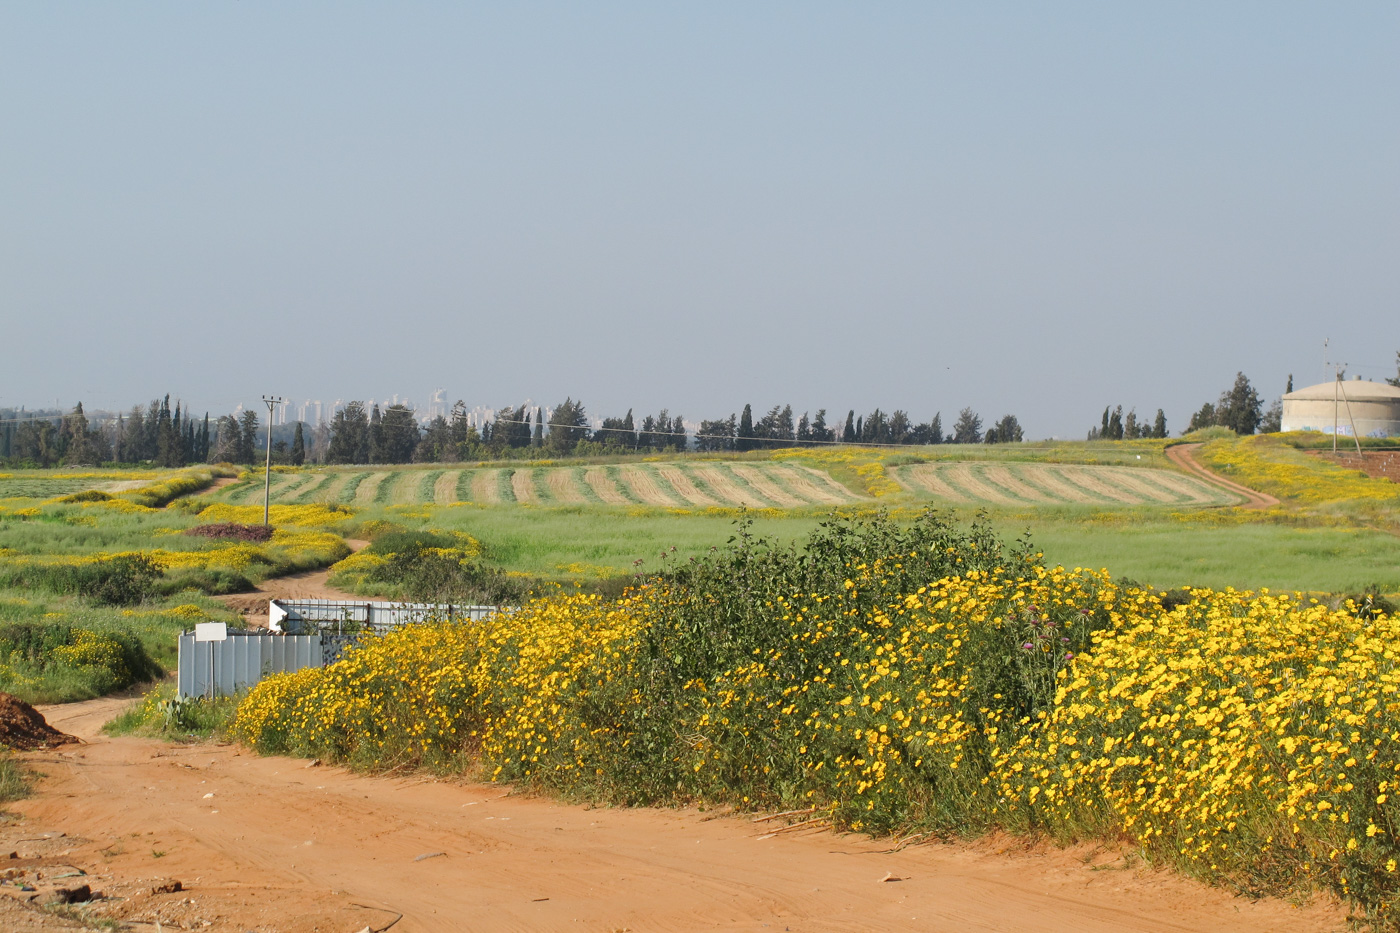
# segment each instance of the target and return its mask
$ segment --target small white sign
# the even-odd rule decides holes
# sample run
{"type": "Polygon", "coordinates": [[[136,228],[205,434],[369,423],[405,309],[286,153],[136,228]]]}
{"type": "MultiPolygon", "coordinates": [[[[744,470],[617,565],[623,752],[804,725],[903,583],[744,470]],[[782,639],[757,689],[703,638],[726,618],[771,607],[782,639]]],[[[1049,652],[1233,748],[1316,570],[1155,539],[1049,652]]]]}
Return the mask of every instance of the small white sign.
{"type": "Polygon", "coordinates": [[[208,623],[198,623],[195,627],[195,641],[200,642],[225,641],[228,636],[226,623],[220,622],[212,622],[208,623]]]}

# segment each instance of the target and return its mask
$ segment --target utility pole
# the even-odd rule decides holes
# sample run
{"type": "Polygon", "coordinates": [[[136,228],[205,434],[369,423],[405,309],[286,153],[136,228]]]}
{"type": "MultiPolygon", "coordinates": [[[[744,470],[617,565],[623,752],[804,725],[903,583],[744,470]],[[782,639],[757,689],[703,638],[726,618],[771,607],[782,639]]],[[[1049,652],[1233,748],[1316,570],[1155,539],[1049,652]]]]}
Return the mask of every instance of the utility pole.
{"type": "Polygon", "coordinates": [[[267,428],[265,479],[264,525],[269,526],[270,498],[270,469],[271,441],[273,414],[276,405],[285,404],[285,400],[279,397],[270,397],[265,395],[261,398],[267,406],[269,413],[267,428]]]}

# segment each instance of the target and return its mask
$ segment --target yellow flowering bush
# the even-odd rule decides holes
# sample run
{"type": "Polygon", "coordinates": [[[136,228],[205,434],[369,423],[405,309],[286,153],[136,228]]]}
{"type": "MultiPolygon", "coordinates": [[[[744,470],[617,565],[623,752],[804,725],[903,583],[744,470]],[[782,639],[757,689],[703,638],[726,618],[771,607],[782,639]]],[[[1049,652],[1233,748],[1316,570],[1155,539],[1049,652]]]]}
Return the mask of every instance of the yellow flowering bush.
{"type": "MultiPolygon", "coordinates": [[[[269,509],[269,522],[275,526],[321,527],[337,525],[353,517],[353,510],[346,506],[315,504],[286,505],[273,503],[269,509]]],[[[262,524],[263,507],[259,505],[240,505],[218,502],[207,506],[198,513],[201,522],[235,522],[245,524],[262,524]]]]}
{"type": "Polygon", "coordinates": [[[1075,838],[1132,838],[1155,859],[1253,890],[1301,890],[1326,885],[1391,924],[1400,890],[1400,813],[1390,799],[1400,788],[1400,622],[1350,605],[1335,610],[1298,596],[1198,589],[1176,597],[1112,581],[1106,572],[1043,566],[1036,555],[1005,548],[983,528],[957,529],[927,516],[906,530],[877,519],[832,520],[800,552],[767,547],[746,535],[720,555],[666,570],[614,601],[579,594],[548,597],[484,620],[427,623],[367,641],[328,668],[268,679],[239,708],[234,734],[257,749],[331,757],[374,769],[427,766],[621,803],[715,801],[742,807],[811,808],[842,826],[867,831],[975,832],[995,827],[1075,838]]]}
{"type": "Polygon", "coordinates": [[[1353,605],[1335,610],[1297,596],[1197,590],[1191,601],[1168,612],[1143,610],[1123,615],[1062,682],[1052,714],[999,753],[989,782],[1005,801],[1004,819],[1017,826],[1042,826],[1062,836],[1127,834],[1158,856],[1204,876],[1231,878],[1248,887],[1286,888],[1320,880],[1393,918],[1400,890],[1395,861],[1400,857],[1400,811],[1391,799],[1400,783],[1400,681],[1400,620],[1368,616],[1353,605]]]}

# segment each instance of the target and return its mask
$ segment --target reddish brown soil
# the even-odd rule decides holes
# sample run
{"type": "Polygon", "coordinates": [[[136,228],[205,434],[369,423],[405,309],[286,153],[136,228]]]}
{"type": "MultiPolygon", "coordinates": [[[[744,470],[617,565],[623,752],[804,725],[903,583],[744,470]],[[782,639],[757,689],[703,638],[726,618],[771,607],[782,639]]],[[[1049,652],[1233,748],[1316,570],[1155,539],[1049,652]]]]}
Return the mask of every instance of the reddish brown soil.
{"type": "Polygon", "coordinates": [[[1343,467],[1364,471],[1369,477],[1388,479],[1394,482],[1400,482],[1400,450],[1364,450],[1359,459],[1354,449],[1350,452],[1339,451],[1335,456],[1331,451],[1314,450],[1307,453],[1343,467]]]}
{"type": "MultiPolygon", "coordinates": [[[[1249,900],[1144,866],[1128,848],[1090,846],[1062,849],[997,836],[974,843],[908,845],[808,828],[778,832],[784,821],[696,810],[590,808],[511,794],[509,787],[414,778],[374,778],[285,758],[260,758],[230,746],[167,744],[147,739],[98,737],[97,724],[120,709],[120,701],[102,700],[45,711],[92,744],[25,755],[45,776],[35,796],[14,805],[24,819],[0,828],[0,849],[54,874],[65,864],[88,873],[80,880],[108,896],[84,909],[146,929],[206,929],[236,933],[345,933],[392,928],[393,933],[529,931],[948,931],[1056,931],[1088,933],[1127,931],[1341,931],[1346,912],[1324,899],[1302,907],[1277,899],[1249,900]]],[[[0,907],[0,928],[55,931],[71,927],[11,925],[0,907]]]]}
{"type": "Polygon", "coordinates": [[[48,748],[78,742],[77,738],[53,728],[37,710],[29,704],[7,693],[0,692],[0,744],[12,749],[25,750],[48,748]]]}
{"type": "Polygon", "coordinates": [[[1200,447],[1200,443],[1188,443],[1167,447],[1165,452],[1168,459],[1210,483],[1242,497],[1246,500],[1240,507],[1248,509],[1265,509],[1280,505],[1279,500],[1272,496],[1252,489],[1209,470],[1194,459],[1194,450],[1200,447]]]}

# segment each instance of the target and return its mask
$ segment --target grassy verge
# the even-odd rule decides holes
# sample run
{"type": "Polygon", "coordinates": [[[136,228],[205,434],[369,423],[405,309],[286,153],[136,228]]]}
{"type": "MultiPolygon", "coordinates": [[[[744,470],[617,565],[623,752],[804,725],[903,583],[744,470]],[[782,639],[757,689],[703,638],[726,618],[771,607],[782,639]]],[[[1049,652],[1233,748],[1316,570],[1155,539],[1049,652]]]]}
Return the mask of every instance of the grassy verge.
{"type": "Polygon", "coordinates": [[[29,795],[32,784],[32,775],[7,751],[0,749],[0,804],[24,798],[29,795]]]}
{"type": "Polygon", "coordinates": [[[197,698],[177,699],[174,684],[165,684],[150,692],[103,726],[104,735],[139,735],[177,741],[223,739],[227,737],[240,698],[219,698],[212,700],[197,698]]]}

